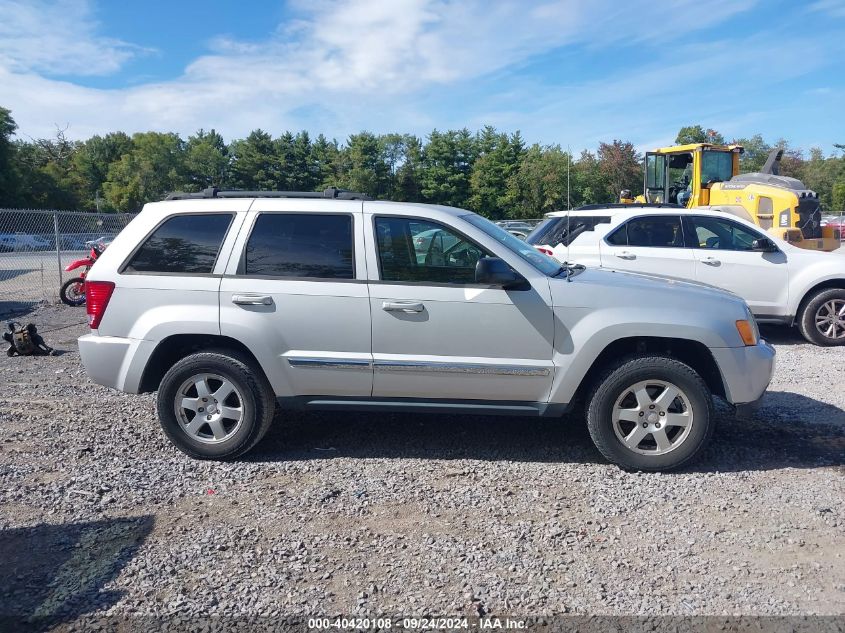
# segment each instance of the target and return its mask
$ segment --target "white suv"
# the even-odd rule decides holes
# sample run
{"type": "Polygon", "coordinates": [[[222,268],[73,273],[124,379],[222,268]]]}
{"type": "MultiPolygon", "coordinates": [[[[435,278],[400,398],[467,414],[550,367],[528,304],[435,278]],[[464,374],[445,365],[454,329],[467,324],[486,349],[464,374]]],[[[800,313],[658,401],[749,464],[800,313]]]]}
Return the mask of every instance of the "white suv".
{"type": "Polygon", "coordinates": [[[774,350],[759,337],[753,318],[743,300],[714,288],[560,265],[484,218],[463,210],[438,206],[369,201],[357,194],[330,189],[321,194],[217,192],[175,195],[163,202],[148,204],[107,249],[89,273],[86,294],[91,333],[78,340],[83,363],[93,381],[131,393],[157,391],[158,418],[166,434],[183,451],[197,458],[227,459],[248,451],[265,434],[276,408],[387,410],[559,417],[578,401],[586,404],[590,433],[603,456],[626,467],[660,471],[686,463],[702,449],[713,429],[712,395],[718,395],[741,410],[750,410],[766,390],[773,371],[774,350]]]}
{"type": "Polygon", "coordinates": [[[683,209],[673,205],[591,205],[577,210],[551,213],[527,238],[527,242],[559,260],[612,269],[662,275],[709,284],[735,293],[746,301],[759,322],[797,326],[807,340],[818,345],[845,345],[845,256],[839,253],[827,253],[802,249],[766,234],[752,222],[720,212],[701,209],[683,209]]]}

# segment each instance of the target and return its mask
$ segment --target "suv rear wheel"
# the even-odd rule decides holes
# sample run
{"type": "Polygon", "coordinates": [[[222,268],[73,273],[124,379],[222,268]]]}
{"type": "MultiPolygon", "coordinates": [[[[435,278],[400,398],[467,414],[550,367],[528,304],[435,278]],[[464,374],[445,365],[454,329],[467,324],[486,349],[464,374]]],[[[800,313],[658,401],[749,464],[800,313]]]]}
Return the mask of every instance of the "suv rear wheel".
{"type": "Polygon", "coordinates": [[[264,435],[272,422],[275,406],[274,395],[265,378],[242,360],[224,353],[202,352],[190,355],[177,362],[164,376],[158,391],[157,404],[159,420],[164,431],[177,448],[194,458],[224,460],[239,456],[251,449],[264,435]]]}
{"type": "Polygon", "coordinates": [[[820,346],[836,346],[845,345],[845,289],[834,288],[819,291],[807,300],[798,318],[798,326],[801,333],[807,341],[820,346]]]}
{"type": "Polygon", "coordinates": [[[673,469],[689,462],[697,456],[711,437],[713,428],[713,408],[712,395],[701,377],[689,366],[676,360],[658,356],[645,356],[631,359],[607,372],[589,397],[587,413],[588,428],[595,445],[606,459],[627,469],[653,471],[673,469]]]}

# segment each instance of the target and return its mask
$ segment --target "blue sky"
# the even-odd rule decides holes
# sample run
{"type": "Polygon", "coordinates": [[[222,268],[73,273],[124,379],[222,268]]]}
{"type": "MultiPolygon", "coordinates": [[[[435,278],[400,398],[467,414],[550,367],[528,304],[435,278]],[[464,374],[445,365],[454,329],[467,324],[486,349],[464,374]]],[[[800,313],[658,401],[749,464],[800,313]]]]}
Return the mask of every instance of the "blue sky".
{"type": "Polygon", "coordinates": [[[277,135],[287,129],[327,134],[341,140],[356,131],[428,133],[432,128],[480,127],[488,123],[506,131],[520,130],[528,142],[557,143],[579,150],[616,137],[632,141],[641,149],[671,143],[679,127],[694,122],[720,131],[729,138],[762,133],[769,141],[782,137],[804,149],[845,142],[845,0],[676,0],[504,1],[486,0],[312,0],[235,2],[231,0],[0,0],[0,105],[12,109],[22,137],[50,136],[60,126],[73,139],[111,131],[174,130],[186,136],[200,128],[215,128],[230,140],[259,127],[277,135]]]}

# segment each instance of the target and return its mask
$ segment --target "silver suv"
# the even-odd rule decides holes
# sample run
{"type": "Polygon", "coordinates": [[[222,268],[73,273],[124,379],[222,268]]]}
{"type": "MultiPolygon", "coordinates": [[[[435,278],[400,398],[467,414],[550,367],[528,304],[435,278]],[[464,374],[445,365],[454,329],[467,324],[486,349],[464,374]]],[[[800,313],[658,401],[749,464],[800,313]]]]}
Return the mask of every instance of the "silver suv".
{"type": "Polygon", "coordinates": [[[160,424],[176,446],[194,458],[225,459],[243,454],[260,441],[280,408],[526,415],[557,418],[582,403],[592,439],[605,458],[627,468],[662,471],[688,462],[703,449],[714,428],[713,394],[743,410],[753,408],[768,386],[774,367],[774,349],[759,338],[755,321],[744,301],[729,293],[690,283],[560,264],[479,215],[450,207],[371,201],[358,194],[332,189],[322,193],[224,192],[212,189],[198,194],[174,194],[162,202],[148,204],[96,262],[88,277],[87,302],[91,332],[78,340],[83,363],[94,382],[131,393],[156,391],[160,424]]]}

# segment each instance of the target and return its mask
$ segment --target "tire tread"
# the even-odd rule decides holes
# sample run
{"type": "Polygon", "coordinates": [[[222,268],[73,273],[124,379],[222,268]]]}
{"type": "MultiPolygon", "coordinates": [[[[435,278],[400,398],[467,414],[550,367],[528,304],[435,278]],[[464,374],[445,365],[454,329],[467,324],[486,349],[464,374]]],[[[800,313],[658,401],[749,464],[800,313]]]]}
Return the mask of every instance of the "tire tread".
{"type": "Polygon", "coordinates": [[[817,331],[814,320],[814,315],[817,310],[819,305],[833,298],[840,299],[845,299],[845,289],[837,288],[826,288],[816,292],[805,301],[797,320],[797,325],[800,333],[807,341],[818,346],[829,347],[845,345],[845,338],[841,342],[833,341],[823,336],[817,331]]]}
{"type": "Polygon", "coordinates": [[[705,382],[697,372],[688,365],[671,357],[659,355],[641,355],[626,357],[611,365],[597,379],[589,393],[587,401],[587,422],[590,435],[595,446],[605,459],[628,470],[657,471],[673,470],[682,467],[697,458],[708,443],[713,433],[715,413],[711,393],[705,382]],[[606,422],[601,419],[599,410],[603,405],[606,398],[612,395],[610,392],[618,376],[634,373],[648,369],[657,369],[683,375],[692,381],[700,394],[705,396],[707,424],[705,435],[695,450],[680,460],[667,466],[662,465],[652,466],[645,464],[632,465],[620,462],[618,455],[613,450],[609,442],[613,441],[602,432],[601,425],[606,422]]]}
{"type": "Polygon", "coordinates": [[[273,421],[275,412],[275,397],[272,389],[261,371],[256,369],[249,361],[228,351],[205,351],[197,352],[185,357],[173,365],[165,374],[161,382],[157,398],[157,404],[160,419],[162,408],[173,405],[165,401],[164,392],[168,390],[165,386],[173,380],[173,376],[188,369],[205,371],[209,364],[218,363],[227,366],[243,380],[255,399],[255,412],[256,422],[250,434],[239,444],[224,454],[209,455],[196,450],[164,424],[161,425],[165,433],[175,446],[192,458],[204,460],[218,460],[222,461],[234,459],[248,452],[265,436],[273,421]]]}

